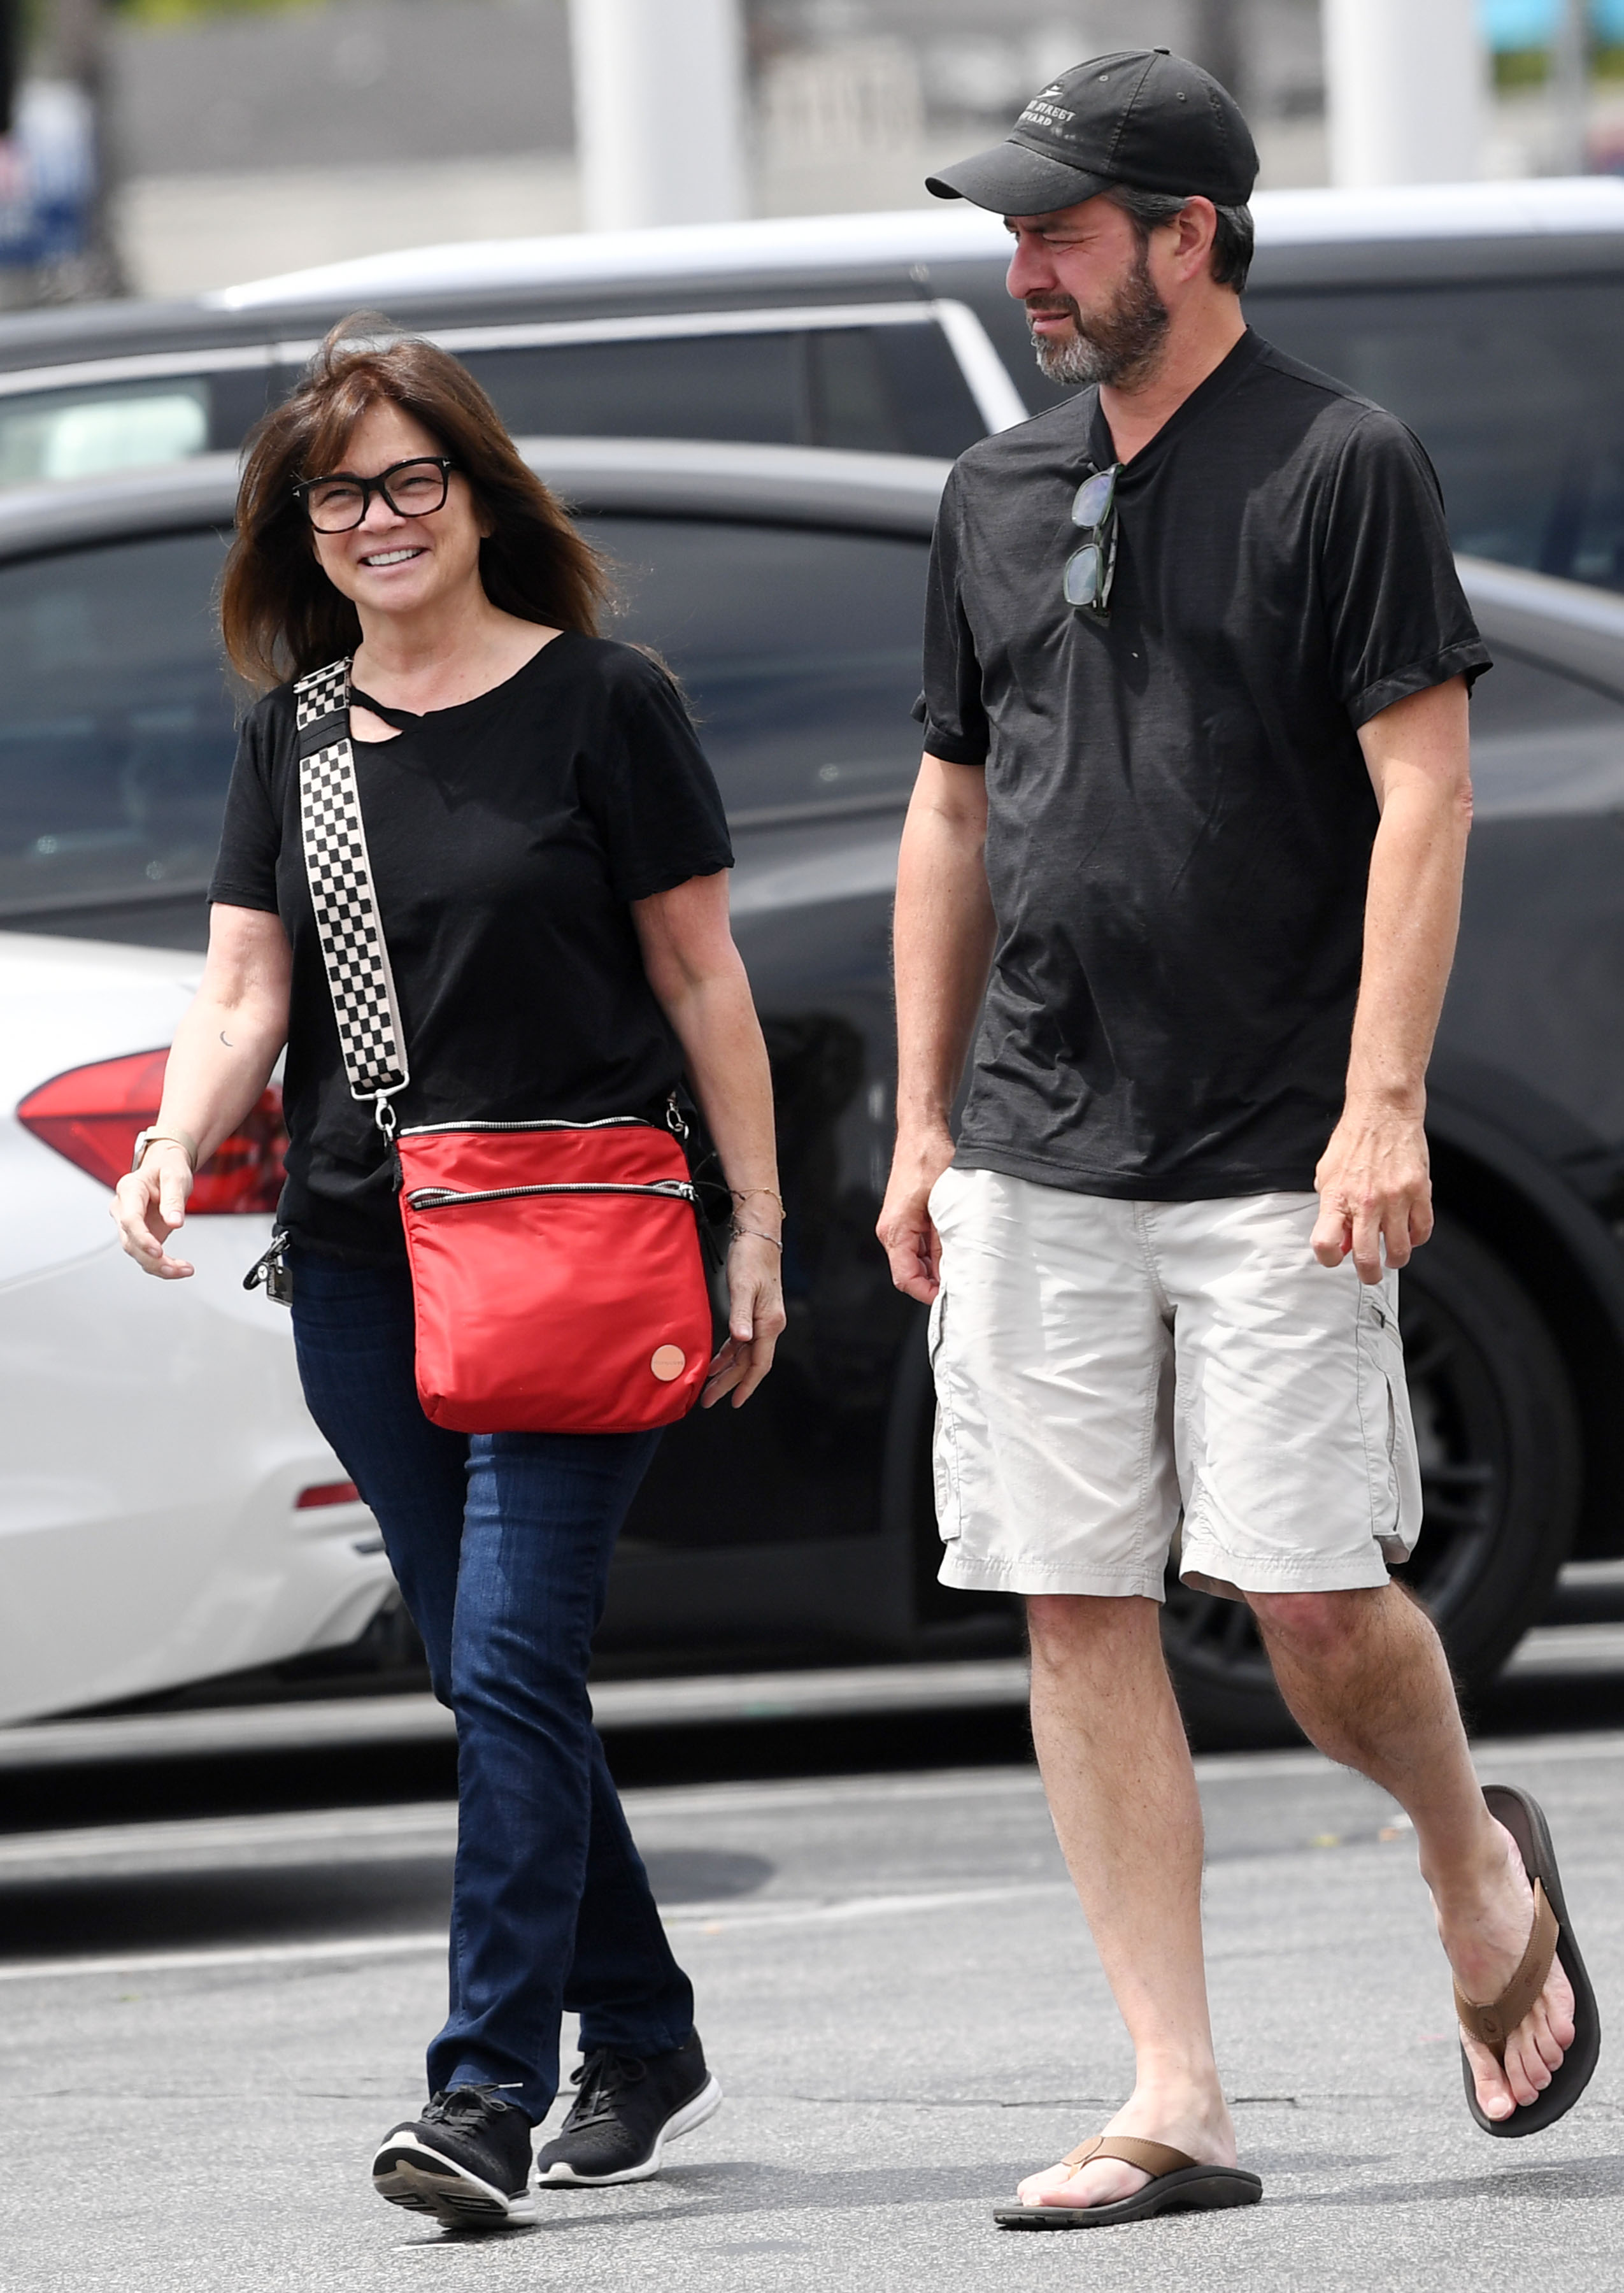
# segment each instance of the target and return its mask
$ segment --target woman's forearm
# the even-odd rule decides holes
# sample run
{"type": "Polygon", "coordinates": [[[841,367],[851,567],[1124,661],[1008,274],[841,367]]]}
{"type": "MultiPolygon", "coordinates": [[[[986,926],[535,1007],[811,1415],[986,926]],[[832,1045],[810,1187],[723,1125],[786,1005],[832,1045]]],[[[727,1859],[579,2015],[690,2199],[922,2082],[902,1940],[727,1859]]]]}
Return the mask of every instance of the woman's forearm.
{"type": "Polygon", "coordinates": [[[212,918],[210,947],[199,990],[176,1029],[167,1064],[163,1098],[156,1130],[166,1136],[183,1133],[196,1143],[199,1162],[230,1135],[259,1098],[287,1040],[291,962],[287,939],[279,918],[246,910],[215,908],[212,918]]]}
{"type": "Polygon", "coordinates": [[[242,1009],[199,996],[182,1017],[172,1043],[156,1131],[166,1137],[184,1136],[195,1142],[199,1163],[236,1130],[261,1097],[282,1048],[287,1030],[255,1018],[242,1009]]]}
{"type": "MultiPolygon", "coordinates": [[[[740,1197],[778,1194],[778,1179],[771,1074],[763,1038],[742,964],[736,959],[725,969],[687,981],[665,1001],[666,1011],[683,1047],[690,1079],[730,1187],[740,1197]]],[[[750,1215],[766,1207],[756,1202],[750,1215]]]]}

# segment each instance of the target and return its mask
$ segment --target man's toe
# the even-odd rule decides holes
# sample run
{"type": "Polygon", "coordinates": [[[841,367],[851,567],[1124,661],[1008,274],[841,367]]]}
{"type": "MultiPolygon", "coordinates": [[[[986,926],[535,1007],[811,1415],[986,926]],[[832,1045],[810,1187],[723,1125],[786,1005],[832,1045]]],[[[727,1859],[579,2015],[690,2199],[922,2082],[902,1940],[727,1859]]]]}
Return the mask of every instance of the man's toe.
{"type": "Polygon", "coordinates": [[[1561,2036],[1553,2017],[1540,2005],[1531,2018],[1532,2045],[1546,2070],[1552,2074],[1558,2068],[1568,2046],[1571,2044],[1571,2032],[1565,2040],[1561,2036]]]}
{"type": "Polygon", "coordinates": [[[1462,2032],[1462,2041],[1471,2065],[1478,2103],[1487,2116],[1498,2121],[1510,2115],[1516,2104],[1510,2090],[1507,2073],[1492,2054],[1478,2041],[1462,2032]]]}
{"type": "Polygon", "coordinates": [[[1062,2164],[1028,2177],[1018,2186],[1017,2196],[1022,2203],[1030,2206],[1046,2204],[1080,2208],[1114,2202],[1132,2195],[1147,2184],[1151,2176],[1122,2161],[1109,2160],[1073,2169],[1062,2164]]]}
{"type": "Polygon", "coordinates": [[[1125,2200],[1147,2186],[1151,2176],[1123,2162],[1112,2161],[1086,2167],[1057,2187],[1052,2187],[1040,2202],[1083,2209],[1125,2200]]]}
{"type": "Polygon", "coordinates": [[[1547,2062],[1530,2019],[1515,2035],[1507,2050],[1507,2083],[1519,2107],[1526,2107],[1549,2085],[1555,2064],[1547,2062]]]}

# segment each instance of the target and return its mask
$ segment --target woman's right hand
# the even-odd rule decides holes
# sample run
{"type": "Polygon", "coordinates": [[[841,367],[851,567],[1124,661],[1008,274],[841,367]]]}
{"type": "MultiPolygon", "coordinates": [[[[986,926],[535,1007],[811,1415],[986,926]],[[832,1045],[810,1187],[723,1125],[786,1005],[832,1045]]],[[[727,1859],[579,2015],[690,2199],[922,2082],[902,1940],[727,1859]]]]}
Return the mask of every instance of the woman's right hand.
{"type": "Polygon", "coordinates": [[[186,1151],[177,1142],[156,1140],[142,1158],[140,1168],[118,1179],[111,1211],[124,1250],[149,1274],[168,1280],[188,1277],[195,1271],[191,1264],[166,1253],[165,1242],[182,1225],[194,1174],[186,1151]]]}
{"type": "Polygon", "coordinates": [[[786,1325],[781,1278],[781,1250],[767,1235],[736,1228],[726,1261],[731,1309],[729,1334],[711,1362],[700,1399],[707,1409],[731,1393],[734,1409],[743,1406],[771,1370],[776,1344],[786,1325]]]}

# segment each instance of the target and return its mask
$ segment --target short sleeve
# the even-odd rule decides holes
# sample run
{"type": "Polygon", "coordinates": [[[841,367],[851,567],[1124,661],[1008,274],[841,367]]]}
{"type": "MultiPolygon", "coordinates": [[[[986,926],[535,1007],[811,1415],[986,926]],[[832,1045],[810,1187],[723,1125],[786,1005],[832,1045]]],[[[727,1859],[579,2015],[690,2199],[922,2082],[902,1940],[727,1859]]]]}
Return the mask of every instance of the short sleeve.
{"type": "Polygon", "coordinates": [[[262,702],[243,722],[227,796],[220,847],[208,892],[209,902],[271,912],[278,911],[277,867],[281,845],[281,827],[271,789],[271,722],[268,703],[262,702]]]}
{"type": "Polygon", "coordinates": [[[949,477],[935,524],[927,580],[924,630],[924,685],[912,713],[925,727],[924,749],[944,761],[974,766],[985,764],[990,742],[982,695],[981,669],[961,593],[962,537],[960,478],[957,468],[949,477]]]}
{"type": "Polygon", "coordinates": [[[732,866],[733,857],[722,798],[678,685],[663,666],[627,646],[619,648],[602,771],[594,774],[593,810],[606,847],[610,882],[617,895],[629,903],[732,866]]]}
{"type": "Polygon", "coordinates": [[[1356,728],[1399,700],[1464,675],[1469,685],[1492,662],[1476,628],[1454,564],[1439,481],[1421,445],[1396,418],[1372,409],[1350,433],[1340,456],[1321,549],[1321,578],[1335,687],[1356,728]]]}

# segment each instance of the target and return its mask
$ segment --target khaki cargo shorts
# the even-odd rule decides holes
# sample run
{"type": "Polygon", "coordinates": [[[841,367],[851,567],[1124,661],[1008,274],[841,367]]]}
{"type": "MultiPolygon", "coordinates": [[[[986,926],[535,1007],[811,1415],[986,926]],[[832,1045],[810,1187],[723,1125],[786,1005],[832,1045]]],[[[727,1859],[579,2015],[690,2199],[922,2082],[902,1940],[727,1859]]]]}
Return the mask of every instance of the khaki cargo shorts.
{"type": "Polygon", "coordinates": [[[930,1344],[938,1404],[933,1465],[945,1584],[966,1588],[1159,1598],[1176,1536],[1184,1581],[1215,1592],[1327,1591],[1380,1585],[1412,1549],[1420,1527],[1421,1489],[1397,1317],[1397,1275],[1367,1288],[1349,1261],[1327,1270],[1308,1247],[1318,1203],[1313,1194],[1277,1193],[1196,1203],[1111,1200],[977,1171],[948,1170],[932,1192],[929,1208],[941,1238],[941,1289],[931,1313],[930,1344]]]}

